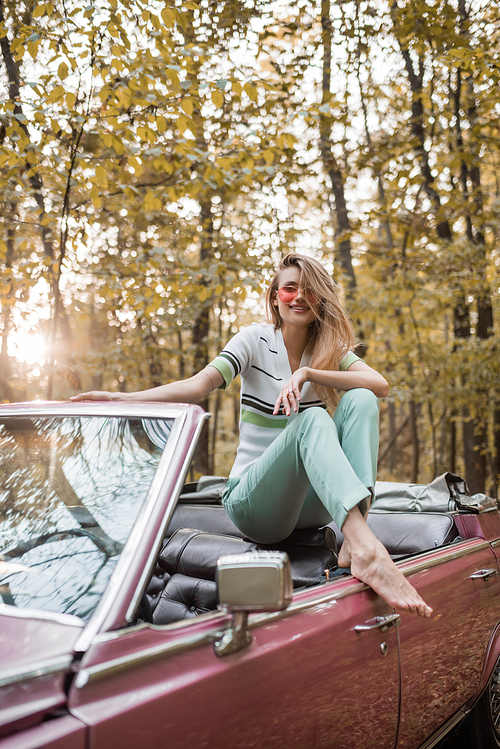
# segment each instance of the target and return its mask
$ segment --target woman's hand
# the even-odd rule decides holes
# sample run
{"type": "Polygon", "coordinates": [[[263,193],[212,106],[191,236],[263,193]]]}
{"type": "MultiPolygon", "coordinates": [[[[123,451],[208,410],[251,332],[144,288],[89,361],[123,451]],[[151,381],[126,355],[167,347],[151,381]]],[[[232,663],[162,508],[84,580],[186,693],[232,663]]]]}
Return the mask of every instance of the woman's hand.
{"type": "Polygon", "coordinates": [[[119,392],[97,391],[91,391],[89,392],[81,393],[70,397],[70,401],[122,401],[127,400],[127,394],[119,392]]]}
{"type": "Polygon", "coordinates": [[[282,406],[286,415],[289,416],[292,409],[297,412],[299,407],[299,403],[301,399],[301,391],[304,385],[308,380],[308,367],[301,367],[294,372],[292,376],[283,388],[275,403],[273,415],[277,414],[282,406]]]}

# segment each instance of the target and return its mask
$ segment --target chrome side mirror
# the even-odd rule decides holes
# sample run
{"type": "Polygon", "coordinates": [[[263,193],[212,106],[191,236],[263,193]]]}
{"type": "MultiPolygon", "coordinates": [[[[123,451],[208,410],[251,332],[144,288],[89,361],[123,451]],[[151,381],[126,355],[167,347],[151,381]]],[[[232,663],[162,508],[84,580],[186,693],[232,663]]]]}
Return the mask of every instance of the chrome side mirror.
{"type": "Polygon", "coordinates": [[[215,644],[215,652],[220,656],[235,652],[249,645],[253,638],[247,628],[248,612],[268,612],[284,610],[291,602],[293,590],[290,562],[287,554],[283,552],[254,551],[249,553],[221,556],[217,563],[216,577],[218,588],[220,609],[234,614],[229,628],[215,644]]]}

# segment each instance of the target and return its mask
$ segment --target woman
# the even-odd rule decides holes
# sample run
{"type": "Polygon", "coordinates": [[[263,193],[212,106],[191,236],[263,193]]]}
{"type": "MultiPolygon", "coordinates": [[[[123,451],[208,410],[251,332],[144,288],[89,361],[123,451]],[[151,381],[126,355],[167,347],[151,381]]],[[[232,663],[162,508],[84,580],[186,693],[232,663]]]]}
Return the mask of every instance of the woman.
{"type": "Polygon", "coordinates": [[[275,543],[287,537],[295,528],[323,526],[334,519],[346,537],[339,555],[339,566],[350,567],[353,575],[371,587],[392,606],[428,617],[433,612],[403,576],[364,520],[373,495],[378,447],[378,397],[386,397],[389,388],[385,378],[352,353],[354,334],[351,322],[339,304],[334,283],[320,262],[292,252],[281,261],[265,297],[270,324],[255,324],[237,334],[211,364],[191,378],[136,393],[89,392],[74,396],[73,400],[112,400],[197,402],[217,388],[226,388],[234,377],[241,375],[240,443],[223,499],[224,508],[240,530],[257,543],[275,543]],[[327,406],[336,410],[332,419],[327,413],[327,406]],[[336,390],[345,391],[339,402],[336,390]]]}

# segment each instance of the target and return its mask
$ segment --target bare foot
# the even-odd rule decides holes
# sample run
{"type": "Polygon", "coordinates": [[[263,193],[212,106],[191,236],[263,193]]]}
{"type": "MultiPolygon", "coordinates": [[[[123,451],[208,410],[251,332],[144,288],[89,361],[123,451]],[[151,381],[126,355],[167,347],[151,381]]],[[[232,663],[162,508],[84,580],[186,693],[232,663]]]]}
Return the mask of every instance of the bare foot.
{"type": "Polygon", "coordinates": [[[342,527],[345,539],[339,554],[339,566],[350,566],[352,575],[369,586],[392,607],[427,617],[431,616],[432,608],[427,605],[391,559],[386,549],[374,535],[357,507],[349,511],[342,527]]]}
{"type": "Polygon", "coordinates": [[[385,548],[377,539],[376,544],[371,550],[359,549],[351,549],[350,558],[350,564],[352,575],[368,585],[392,607],[430,618],[433,609],[427,605],[391,559],[385,548]]]}

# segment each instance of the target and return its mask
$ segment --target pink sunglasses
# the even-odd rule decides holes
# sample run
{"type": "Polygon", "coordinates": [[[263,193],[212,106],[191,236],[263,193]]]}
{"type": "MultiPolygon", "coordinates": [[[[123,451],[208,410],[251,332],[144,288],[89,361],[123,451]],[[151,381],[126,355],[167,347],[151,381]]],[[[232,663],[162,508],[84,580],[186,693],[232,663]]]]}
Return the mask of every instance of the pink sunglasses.
{"type": "MultiPolygon", "coordinates": [[[[278,294],[279,298],[282,302],[286,304],[290,304],[297,296],[299,292],[299,288],[294,286],[283,286],[278,289],[278,294]]],[[[315,294],[309,293],[304,293],[305,297],[310,304],[314,305],[318,303],[318,299],[315,294]]]]}

